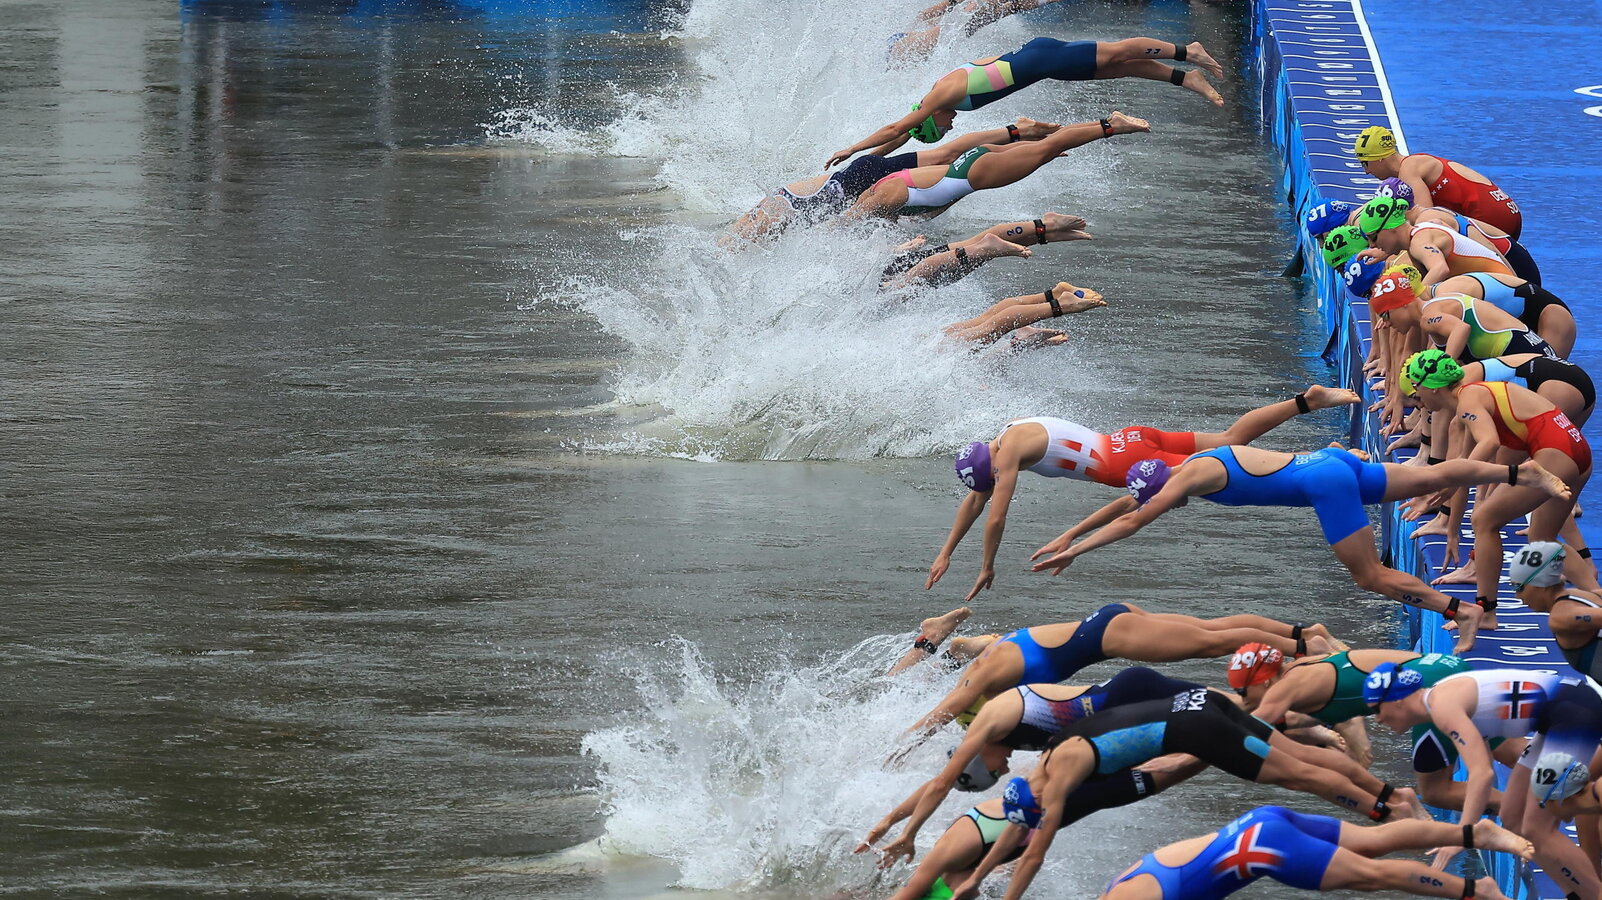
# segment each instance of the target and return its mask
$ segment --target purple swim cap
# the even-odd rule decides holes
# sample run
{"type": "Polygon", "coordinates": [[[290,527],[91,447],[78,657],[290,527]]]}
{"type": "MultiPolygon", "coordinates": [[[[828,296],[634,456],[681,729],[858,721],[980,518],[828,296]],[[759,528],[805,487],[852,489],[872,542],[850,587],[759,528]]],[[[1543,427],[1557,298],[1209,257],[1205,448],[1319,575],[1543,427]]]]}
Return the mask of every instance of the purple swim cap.
{"type": "Polygon", "coordinates": [[[1163,487],[1169,479],[1172,469],[1167,463],[1157,459],[1144,459],[1131,466],[1126,475],[1126,485],[1131,495],[1142,505],[1150,501],[1163,487]]]}
{"type": "Polygon", "coordinates": [[[972,490],[982,492],[991,491],[994,481],[990,451],[987,442],[975,441],[963,449],[955,458],[954,468],[959,479],[972,490]]]}
{"type": "Polygon", "coordinates": [[[1382,181],[1375,195],[1381,197],[1388,197],[1405,200],[1412,205],[1414,198],[1414,193],[1412,187],[1398,177],[1391,177],[1382,181]]]}

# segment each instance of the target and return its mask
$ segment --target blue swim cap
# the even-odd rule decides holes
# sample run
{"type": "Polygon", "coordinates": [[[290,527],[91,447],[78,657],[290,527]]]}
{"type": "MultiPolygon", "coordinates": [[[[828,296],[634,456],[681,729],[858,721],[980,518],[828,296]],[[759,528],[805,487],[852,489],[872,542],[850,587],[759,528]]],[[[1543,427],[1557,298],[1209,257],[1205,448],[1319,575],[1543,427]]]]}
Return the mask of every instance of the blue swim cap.
{"type": "Polygon", "coordinates": [[[1363,684],[1363,699],[1370,707],[1385,702],[1398,701],[1410,696],[1423,686],[1423,676],[1413,669],[1404,669],[1394,662],[1384,662],[1377,666],[1368,675],[1363,684]]]}
{"type": "Polygon", "coordinates": [[[1358,300],[1367,300],[1374,284],[1385,270],[1386,264],[1384,260],[1362,258],[1354,255],[1341,270],[1341,275],[1349,292],[1358,300]]]}
{"type": "Polygon", "coordinates": [[[1027,780],[1021,777],[1013,777],[1008,783],[1003,795],[1003,807],[1006,819],[1010,822],[1033,829],[1039,826],[1043,811],[1038,804],[1027,780]]]}
{"type": "Polygon", "coordinates": [[[1309,237],[1317,238],[1338,227],[1345,225],[1350,214],[1357,206],[1343,201],[1324,201],[1311,208],[1304,217],[1304,226],[1309,237]]]}
{"type": "Polygon", "coordinates": [[[1166,463],[1157,459],[1145,459],[1137,462],[1130,467],[1126,474],[1126,487],[1139,504],[1143,505],[1151,500],[1169,480],[1173,469],[1166,463]]]}
{"type": "Polygon", "coordinates": [[[990,451],[987,442],[975,441],[963,449],[955,458],[954,467],[959,480],[972,490],[982,492],[990,491],[994,485],[994,477],[990,451]]]}

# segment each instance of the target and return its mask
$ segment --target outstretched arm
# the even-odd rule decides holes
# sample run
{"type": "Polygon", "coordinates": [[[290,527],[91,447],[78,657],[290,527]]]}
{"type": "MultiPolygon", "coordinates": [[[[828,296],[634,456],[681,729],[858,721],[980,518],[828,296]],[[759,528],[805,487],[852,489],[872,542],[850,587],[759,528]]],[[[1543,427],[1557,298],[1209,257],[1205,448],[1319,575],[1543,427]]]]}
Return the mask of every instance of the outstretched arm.
{"type": "Polygon", "coordinates": [[[1004,531],[1006,515],[1016,486],[1019,471],[1015,465],[1001,465],[996,475],[992,496],[992,505],[985,526],[983,555],[980,575],[965,598],[965,602],[973,600],[982,590],[990,587],[994,579],[994,563],[1004,531]]]}
{"type": "Polygon", "coordinates": [[[989,492],[970,491],[960,503],[953,525],[935,560],[931,565],[925,585],[926,590],[931,589],[941,578],[949,568],[951,556],[962,539],[983,511],[990,497],[989,492]]]}
{"type": "Polygon", "coordinates": [[[1183,478],[1177,474],[1160,492],[1147,503],[1133,511],[1120,516],[1083,541],[1033,565],[1032,570],[1037,571],[1051,570],[1054,575],[1059,574],[1079,556],[1092,550],[1131,536],[1169,510],[1183,503],[1187,498],[1183,478]]]}
{"type": "Polygon", "coordinates": [[[1073,526],[1057,538],[1038,549],[1031,557],[1032,560],[1044,555],[1060,553],[1082,535],[1104,526],[1122,516],[1138,509],[1139,505],[1133,497],[1126,494],[1102,507],[1073,526]]]}
{"type": "Polygon", "coordinates": [[[1410,254],[1425,269],[1422,281],[1423,285],[1432,285],[1451,276],[1447,258],[1452,239],[1450,235],[1437,229],[1430,229],[1413,238],[1410,248],[1410,254]]]}
{"type": "Polygon", "coordinates": [[[900,137],[904,140],[908,131],[921,122],[931,114],[931,110],[915,109],[893,123],[882,127],[845,150],[837,151],[825,164],[826,169],[846,160],[865,149],[886,144],[900,137]]]}

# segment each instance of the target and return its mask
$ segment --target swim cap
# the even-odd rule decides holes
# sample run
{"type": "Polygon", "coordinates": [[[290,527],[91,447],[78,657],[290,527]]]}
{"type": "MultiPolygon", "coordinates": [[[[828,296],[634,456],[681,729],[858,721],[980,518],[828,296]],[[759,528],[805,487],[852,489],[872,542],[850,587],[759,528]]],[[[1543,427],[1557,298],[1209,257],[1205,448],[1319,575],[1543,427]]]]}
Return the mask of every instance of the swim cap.
{"type": "Polygon", "coordinates": [[[1356,254],[1368,247],[1367,239],[1357,226],[1340,226],[1323,235],[1321,246],[1321,252],[1326,263],[1337,270],[1356,254]]]}
{"type": "Polygon", "coordinates": [[[1371,313],[1377,314],[1391,312],[1419,299],[1408,267],[1385,269],[1380,277],[1374,282],[1369,295],[1371,313]]]}
{"type": "Polygon", "coordinates": [[[1354,152],[1358,159],[1365,162],[1384,159],[1394,155],[1397,151],[1395,136],[1391,130],[1383,126],[1369,126],[1354,140],[1354,152]]]}
{"type": "Polygon", "coordinates": [[[1397,374],[1397,384],[1399,392],[1405,397],[1410,397],[1416,394],[1416,386],[1404,366],[1397,374]]]}
{"type": "Polygon", "coordinates": [[[1442,350],[1431,348],[1414,354],[1407,360],[1406,367],[1409,377],[1416,387],[1436,389],[1450,387],[1463,379],[1464,375],[1462,367],[1442,350]]]}
{"type": "Polygon", "coordinates": [[[1590,780],[1588,766],[1567,752],[1555,751],[1543,754],[1537,762],[1531,777],[1531,790],[1543,808],[1553,799],[1561,800],[1573,796],[1583,789],[1590,780]]]}
{"type": "Polygon", "coordinates": [[[1264,683],[1281,673],[1283,665],[1283,652],[1264,643],[1253,642],[1242,645],[1231,658],[1227,675],[1230,686],[1238,692],[1254,685],[1264,683]]]}
{"type": "Polygon", "coordinates": [[[1364,204],[1359,213],[1357,226],[1366,239],[1382,231],[1406,224],[1405,214],[1411,205],[1409,201],[1390,197],[1375,197],[1364,204]]]}
{"type": "MultiPolygon", "coordinates": [[[[947,130],[938,127],[932,114],[917,125],[908,130],[908,134],[918,141],[925,143],[935,143],[942,139],[947,130]]],[[[910,107],[914,111],[921,109],[921,102],[910,107]]]]}
{"type": "Polygon", "coordinates": [[[1172,469],[1167,463],[1157,459],[1144,459],[1133,464],[1126,473],[1126,486],[1133,497],[1142,505],[1148,502],[1159,492],[1169,479],[1172,469]]]}
{"type": "Polygon", "coordinates": [[[1375,282],[1385,270],[1386,265],[1384,260],[1364,258],[1353,255],[1341,270],[1341,274],[1349,292],[1355,297],[1360,299],[1368,297],[1375,282]]]}
{"type": "Polygon", "coordinates": [[[1363,685],[1363,698],[1366,704],[1373,706],[1383,702],[1398,701],[1410,696],[1423,686],[1423,677],[1419,672],[1411,669],[1403,669],[1393,662],[1384,662],[1375,667],[1367,676],[1363,685]]]}
{"type": "Polygon", "coordinates": [[[1528,586],[1547,587],[1563,583],[1563,565],[1566,558],[1566,548],[1557,541],[1530,542],[1517,553],[1509,566],[1508,580],[1518,592],[1528,586]]]}
{"type": "Polygon", "coordinates": [[[968,728],[979,712],[987,702],[987,698],[981,696],[974,701],[967,709],[960,713],[955,717],[955,721],[964,729],[968,728]]]}
{"type": "Polygon", "coordinates": [[[1006,819],[1013,824],[1023,825],[1032,829],[1038,827],[1043,811],[1037,802],[1027,780],[1021,777],[1013,777],[1009,782],[1003,794],[1003,807],[1006,819]]]}
{"type": "Polygon", "coordinates": [[[1413,188],[1398,177],[1393,176],[1382,181],[1375,197],[1390,197],[1406,201],[1411,204],[1414,200],[1413,188]]]}
{"type": "Polygon", "coordinates": [[[990,491],[994,484],[994,477],[989,447],[986,442],[976,441],[971,443],[955,457],[954,468],[959,479],[972,490],[982,492],[990,491]]]}
{"type": "MultiPolygon", "coordinates": [[[[958,791],[973,792],[985,790],[993,786],[997,782],[1000,772],[991,772],[985,765],[982,755],[976,755],[966,766],[963,772],[958,776],[955,787],[958,791]]],[[[954,755],[956,747],[948,752],[948,758],[954,755]]]]}
{"type": "Polygon", "coordinates": [[[1317,238],[1335,228],[1345,225],[1352,210],[1356,208],[1353,204],[1342,201],[1324,201],[1311,208],[1304,217],[1304,226],[1309,237],[1317,238]]]}

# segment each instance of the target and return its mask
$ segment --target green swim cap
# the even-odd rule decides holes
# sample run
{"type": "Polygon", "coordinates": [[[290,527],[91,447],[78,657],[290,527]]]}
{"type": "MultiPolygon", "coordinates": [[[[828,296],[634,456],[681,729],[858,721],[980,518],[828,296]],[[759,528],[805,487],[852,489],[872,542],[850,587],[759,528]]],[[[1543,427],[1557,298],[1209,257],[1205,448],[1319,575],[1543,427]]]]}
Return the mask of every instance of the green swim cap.
{"type": "MultiPolygon", "coordinates": [[[[938,127],[932,114],[917,125],[908,130],[908,134],[915,139],[924,143],[935,143],[942,139],[947,130],[938,127]]],[[[916,103],[911,108],[912,112],[921,109],[921,103],[916,103]]]]}
{"type": "Polygon", "coordinates": [[[1436,389],[1450,387],[1463,379],[1464,373],[1460,365],[1440,349],[1429,349],[1414,354],[1407,362],[1405,368],[1408,376],[1415,386],[1436,389]]]}
{"type": "Polygon", "coordinates": [[[1332,267],[1338,269],[1359,252],[1367,248],[1368,244],[1367,240],[1358,227],[1349,225],[1333,229],[1324,236],[1321,245],[1321,250],[1324,260],[1332,267]]]}
{"type": "Polygon", "coordinates": [[[1405,213],[1410,205],[1406,200],[1388,197],[1375,197],[1367,202],[1360,210],[1357,225],[1365,237],[1370,237],[1381,231],[1405,224],[1405,213]]]}

